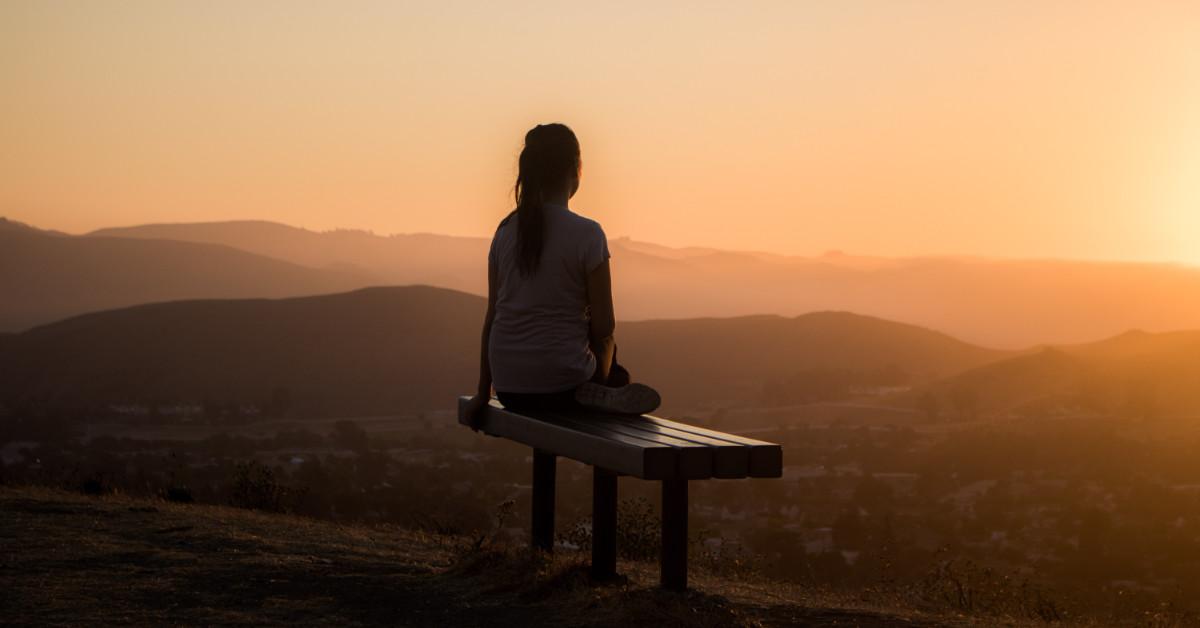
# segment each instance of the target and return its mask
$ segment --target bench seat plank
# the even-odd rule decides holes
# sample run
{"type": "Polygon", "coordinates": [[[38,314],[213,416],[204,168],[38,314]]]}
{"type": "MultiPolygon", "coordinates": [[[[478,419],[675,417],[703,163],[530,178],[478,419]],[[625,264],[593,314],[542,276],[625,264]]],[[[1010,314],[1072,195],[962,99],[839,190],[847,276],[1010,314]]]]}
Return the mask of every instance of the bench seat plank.
{"type": "Polygon", "coordinates": [[[713,460],[712,477],[724,479],[746,478],[749,471],[750,447],[698,434],[663,427],[641,416],[625,416],[617,415],[604,417],[610,424],[619,425],[636,433],[653,434],[676,441],[682,441],[693,447],[704,447],[712,452],[713,460]]]}
{"type": "Polygon", "coordinates": [[[782,478],[782,447],[778,444],[749,438],[673,421],[650,415],[642,415],[640,418],[668,430],[689,433],[745,446],[749,448],[749,464],[747,476],[754,478],[782,478]]]}
{"type": "MultiPolygon", "coordinates": [[[[565,457],[620,473],[646,479],[659,479],[675,477],[677,456],[672,446],[629,438],[611,438],[565,425],[526,416],[505,410],[497,401],[492,400],[479,429],[490,435],[506,438],[565,457]]],[[[470,398],[465,396],[459,399],[460,422],[466,422],[461,412],[470,398]]]]}
{"type": "MultiPolygon", "coordinates": [[[[555,413],[541,416],[531,415],[549,421],[571,426],[581,430],[605,436],[609,435],[623,439],[632,439],[657,446],[664,445],[671,447],[677,456],[676,471],[671,477],[679,479],[707,479],[713,477],[715,449],[686,439],[679,438],[669,435],[636,429],[623,422],[615,421],[610,417],[600,415],[594,416],[574,415],[563,413],[555,413]]],[[[666,478],[646,478],[650,479],[668,479],[666,478]]]]}

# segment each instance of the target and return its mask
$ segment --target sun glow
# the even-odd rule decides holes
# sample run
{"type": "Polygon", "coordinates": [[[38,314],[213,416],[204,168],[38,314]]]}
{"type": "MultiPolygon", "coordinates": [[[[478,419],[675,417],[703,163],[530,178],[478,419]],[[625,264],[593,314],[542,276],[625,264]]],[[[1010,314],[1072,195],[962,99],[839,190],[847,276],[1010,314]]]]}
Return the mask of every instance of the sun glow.
{"type": "Polygon", "coordinates": [[[1200,267],[1200,123],[1189,133],[1180,133],[1177,144],[1180,148],[1165,165],[1161,174],[1160,236],[1163,248],[1163,256],[1200,267]]]}
{"type": "Polygon", "coordinates": [[[366,3],[353,12],[320,3],[209,5],[159,2],[80,3],[70,12],[53,3],[13,0],[0,8],[0,216],[75,233],[112,225],[259,218],[309,227],[487,236],[508,209],[515,157],[522,133],[536,122],[567,121],[582,139],[586,172],[577,205],[615,234],[659,243],[811,254],[833,248],[889,256],[949,254],[1200,262],[1191,238],[1197,230],[1197,153],[1177,149],[1200,103],[1200,52],[1196,3],[1114,3],[1079,11],[1068,3],[896,3],[854,0],[838,3],[676,3],[481,5],[465,13],[444,2],[366,3]]]}

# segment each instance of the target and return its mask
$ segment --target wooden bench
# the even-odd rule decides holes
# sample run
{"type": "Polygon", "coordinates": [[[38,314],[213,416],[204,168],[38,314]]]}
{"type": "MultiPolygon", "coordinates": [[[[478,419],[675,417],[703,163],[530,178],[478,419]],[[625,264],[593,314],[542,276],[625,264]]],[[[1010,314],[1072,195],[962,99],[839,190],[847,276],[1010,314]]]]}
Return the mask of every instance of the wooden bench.
{"type": "MultiPolygon", "coordinates": [[[[777,478],[782,476],[782,450],[780,445],[715,431],[647,415],[636,416],[614,415],[591,411],[514,413],[493,400],[487,409],[479,427],[486,434],[509,439],[533,447],[532,515],[531,528],[533,546],[550,552],[553,548],[556,460],[559,455],[593,466],[592,575],[600,580],[616,576],[617,476],[624,475],[662,482],[662,519],[661,586],[674,591],[687,588],[687,533],[688,481],[710,479],[777,478]]],[[[470,397],[459,397],[459,423],[468,424],[462,412],[470,397]]]]}

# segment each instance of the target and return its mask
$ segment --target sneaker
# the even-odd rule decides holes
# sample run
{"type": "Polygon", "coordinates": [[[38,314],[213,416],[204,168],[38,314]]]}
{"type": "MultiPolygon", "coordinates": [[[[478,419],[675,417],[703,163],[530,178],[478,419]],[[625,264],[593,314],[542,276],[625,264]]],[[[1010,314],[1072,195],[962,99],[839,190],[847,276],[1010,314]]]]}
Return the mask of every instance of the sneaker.
{"type": "Polygon", "coordinates": [[[652,388],[643,384],[633,383],[618,387],[610,387],[590,382],[578,386],[575,392],[575,400],[586,407],[622,414],[642,414],[650,412],[659,407],[661,400],[659,393],[652,388]]]}

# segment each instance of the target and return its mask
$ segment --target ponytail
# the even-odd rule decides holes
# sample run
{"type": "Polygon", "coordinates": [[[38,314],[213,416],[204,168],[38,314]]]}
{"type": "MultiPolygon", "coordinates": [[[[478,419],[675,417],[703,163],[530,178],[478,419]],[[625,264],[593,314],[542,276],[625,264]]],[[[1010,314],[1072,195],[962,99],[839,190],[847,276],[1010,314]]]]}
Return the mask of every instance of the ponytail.
{"type": "Polygon", "coordinates": [[[535,126],[526,134],[524,146],[518,161],[518,174],[514,188],[518,226],[516,245],[518,268],[522,276],[530,276],[535,273],[540,261],[544,239],[544,198],[548,192],[564,185],[579,169],[580,149],[576,136],[567,126],[557,123],[535,126]]]}

